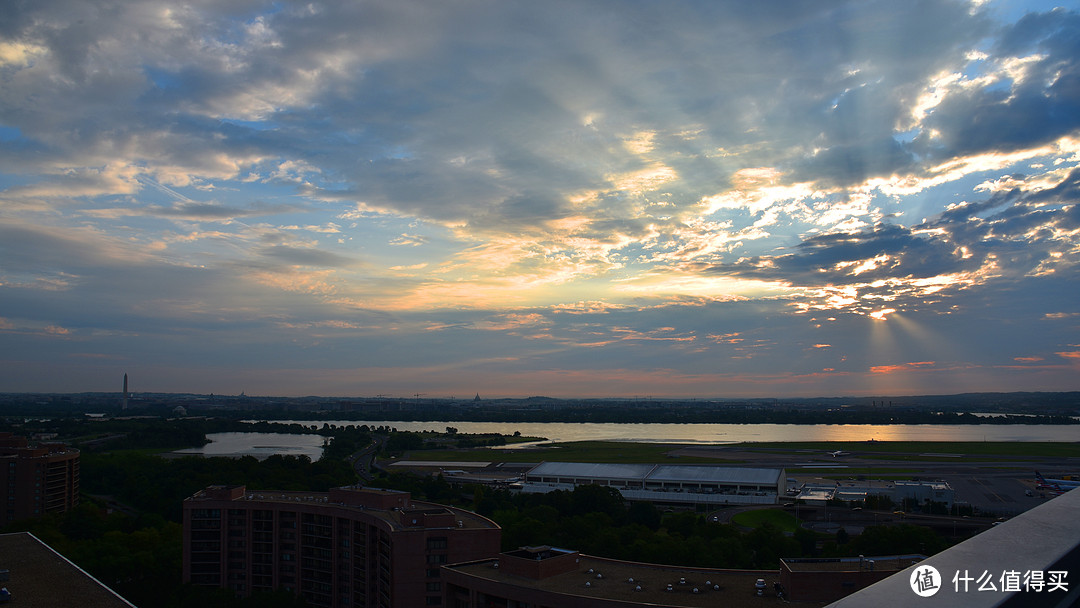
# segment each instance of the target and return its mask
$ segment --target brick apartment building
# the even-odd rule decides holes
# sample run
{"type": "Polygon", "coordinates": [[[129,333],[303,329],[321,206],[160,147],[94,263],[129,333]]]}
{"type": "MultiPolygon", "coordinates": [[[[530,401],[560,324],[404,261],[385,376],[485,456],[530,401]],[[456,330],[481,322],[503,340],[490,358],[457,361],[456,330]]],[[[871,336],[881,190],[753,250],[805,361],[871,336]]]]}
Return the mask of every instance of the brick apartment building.
{"type": "Polygon", "coordinates": [[[229,588],[244,596],[258,590],[288,589],[305,598],[310,605],[331,608],[406,608],[443,605],[442,565],[487,558],[500,552],[501,529],[489,519],[462,509],[412,500],[408,492],[351,487],[336,488],[326,492],[248,492],[244,486],[212,486],[183,501],[183,581],[195,584],[229,588]]]}
{"type": "Polygon", "coordinates": [[[4,493],[3,510],[0,514],[0,524],[5,524],[14,520],[36,517],[49,513],[64,513],[79,504],[79,451],[62,443],[46,442],[31,445],[27,438],[7,432],[0,432],[0,488],[4,493]]]}

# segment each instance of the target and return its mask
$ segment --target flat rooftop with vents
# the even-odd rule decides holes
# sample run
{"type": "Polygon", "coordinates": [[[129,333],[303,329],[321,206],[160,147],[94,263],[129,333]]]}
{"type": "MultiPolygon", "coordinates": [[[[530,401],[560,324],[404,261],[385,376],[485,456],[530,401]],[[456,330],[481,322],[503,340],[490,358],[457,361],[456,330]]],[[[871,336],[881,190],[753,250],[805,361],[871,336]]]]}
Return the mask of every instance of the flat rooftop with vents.
{"type": "Polygon", "coordinates": [[[569,490],[580,485],[601,485],[615,488],[628,500],[655,502],[717,505],[734,504],[775,504],[786,491],[786,474],[784,469],[703,465],[678,465],[544,462],[525,473],[521,491],[528,493],[543,493],[555,490],[569,490]]]}
{"type": "Polygon", "coordinates": [[[37,538],[29,532],[0,534],[0,571],[6,571],[7,580],[0,581],[0,587],[6,587],[11,594],[10,606],[20,608],[53,608],[75,606],[82,608],[135,608],[132,604],[37,538]]]}
{"type": "MultiPolygon", "coordinates": [[[[780,570],[727,570],[647,564],[587,556],[572,550],[542,546],[528,547],[502,553],[496,558],[445,566],[442,573],[448,605],[477,606],[523,604],[567,608],[606,608],[638,606],[675,607],[774,606],[778,604],[774,584],[780,581],[780,570]],[[756,582],[764,579],[765,589],[761,596],[757,595],[756,582]]],[[[797,606],[821,606],[825,602],[805,602],[797,606]]]]}

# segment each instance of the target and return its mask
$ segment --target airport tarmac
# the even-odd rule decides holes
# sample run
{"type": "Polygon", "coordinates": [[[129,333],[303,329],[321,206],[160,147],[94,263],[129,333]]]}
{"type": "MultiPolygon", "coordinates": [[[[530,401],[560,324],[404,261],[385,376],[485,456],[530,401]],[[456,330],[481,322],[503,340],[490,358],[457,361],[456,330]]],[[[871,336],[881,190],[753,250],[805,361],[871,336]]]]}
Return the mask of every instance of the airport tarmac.
{"type": "MultiPolygon", "coordinates": [[[[712,445],[673,445],[668,457],[715,458],[720,466],[785,468],[789,479],[802,483],[818,478],[838,480],[897,479],[945,480],[954,489],[956,502],[970,504],[977,512],[1011,516],[1032,508],[1053,497],[1052,493],[1038,490],[1034,472],[1038,470],[1048,477],[1080,472],[1080,458],[986,455],[972,455],[956,452],[963,444],[949,444],[950,451],[904,453],[860,452],[856,447],[835,457],[830,451],[787,448],[782,444],[761,443],[759,447],[712,445]]],[[[460,482],[495,483],[517,479],[543,459],[543,450],[537,450],[537,463],[513,463],[487,462],[479,463],[418,461],[402,460],[393,464],[393,468],[408,468],[420,473],[435,474],[441,473],[460,482]]]]}
{"type": "Polygon", "coordinates": [[[760,448],[717,446],[688,446],[673,451],[671,455],[704,457],[740,461],[739,466],[773,467],[786,469],[789,480],[794,479],[801,483],[818,477],[845,478],[844,469],[852,469],[851,478],[874,479],[885,477],[896,479],[944,480],[955,490],[955,501],[969,504],[979,512],[991,512],[1009,516],[1028,510],[1053,497],[1052,493],[1036,488],[1035,470],[1050,478],[1080,472],[1080,459],[1055,457],[983,455],[937,452],[903,453],[859,452],[856,448],[837,457],[824,450],[786,449],[780,444],[763,444],[760,448]],[[895,474],[895,469],[908,472],[895,474]]]}

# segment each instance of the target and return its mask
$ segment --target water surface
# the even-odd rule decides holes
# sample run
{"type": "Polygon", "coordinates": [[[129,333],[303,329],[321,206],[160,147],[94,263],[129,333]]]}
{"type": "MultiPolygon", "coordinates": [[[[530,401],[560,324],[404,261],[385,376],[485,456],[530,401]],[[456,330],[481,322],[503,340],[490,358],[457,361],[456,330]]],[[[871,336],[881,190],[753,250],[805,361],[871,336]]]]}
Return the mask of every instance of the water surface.
{"type": "Polygon", "coordinates": [[[317,460],[322,456],[324,437],[320,435],[306,434],[268,433],[250,432],[207,433],[210,443],[198,448],[191,448],[175,451],[180,454],[199,454],[205,456],[235,457],[252,456],[262,460],[274,454],[299,456],[306,455],[313,461],[317,460]]]}
{"type": "Polygon", "coordinates": [[[748,442],[830,441],[866,441],[872,439],[880,441],[1030,441],[1074,442],[1080,440],[1080,426],[1064,425],[820,425],[674,423],[579,423],[445,422],[320,420],[288,420],[279,422],[286,424],[351,426],[389,426],[401,431],[430,431],[443,432],[450,425],[462,433],[498,433],[510,435],[517,431],[526,436],[543,437],[556,442],[598,440],[616,441],[718,444],[748,442]]]}

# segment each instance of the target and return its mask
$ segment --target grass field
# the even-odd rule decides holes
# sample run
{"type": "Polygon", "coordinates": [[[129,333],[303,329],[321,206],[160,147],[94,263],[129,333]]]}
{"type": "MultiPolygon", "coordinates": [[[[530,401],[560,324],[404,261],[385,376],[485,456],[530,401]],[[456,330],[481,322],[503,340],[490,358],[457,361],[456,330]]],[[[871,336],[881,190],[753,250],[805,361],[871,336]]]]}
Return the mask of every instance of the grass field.
{"type": "Polygon", "coordinates": [[[785,511],[777,509],[758,509],[760,510],[745,511],[737,514],[732,517],[733,523],[750,528],[756,528],[766,523],[786,532],[793,532],[797,529],[799,521],[791,514],[785,511]]]}
{"type": "MultiPolygon", "coordinates": [[[[775,454],[784,454],[802,451],[822,453],[839,450],[855,453],[862,458],[885,459],[919,462],[959,462],[984,461],[988,458],[1008,458],[1021,461],[1033,458],[1057,458],[1080,457],[1080,443],[1030,442],[879,442],[796,442],[732,444],[726,447],[737,450],[775,454]]],[[[411,452],[410,458],[421,460],[456,461],[533,462],[550,461],[563,462],[682,463],[743,464],[744,460],[692,456],[670,457],[668,453],[687,444],[665,444],[605,441],[558,442],[533,449],[501,449],[479,448],[464,450],[428,450],[411,452]]],[[[830,469],[790,469],[789,474],[812,474],[824,476],[849,475],[902,475],[915,473],[916,469],[877,467],[853,467],[830,469]]],[[[836,461],[838,466],[844,464],[842,457],[836,461]]]]}
{"type": "Polygon", "coordinates": [[[666,461],[672,463],[738,463],[742,461],[720,459],[704,457],[671,457],[666,454],[678,446],[671,444],[664,444],[598,441],[583,441],[551,444],[542,448],[515,450],[482,448],[466,450],[427,450],[411,452],[410,457],[417,460],[458,461],[537,462],[545,461],[562,462],[629,463],[658,463],[666,461]]]}

